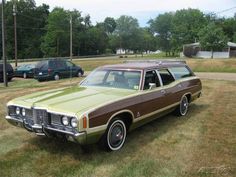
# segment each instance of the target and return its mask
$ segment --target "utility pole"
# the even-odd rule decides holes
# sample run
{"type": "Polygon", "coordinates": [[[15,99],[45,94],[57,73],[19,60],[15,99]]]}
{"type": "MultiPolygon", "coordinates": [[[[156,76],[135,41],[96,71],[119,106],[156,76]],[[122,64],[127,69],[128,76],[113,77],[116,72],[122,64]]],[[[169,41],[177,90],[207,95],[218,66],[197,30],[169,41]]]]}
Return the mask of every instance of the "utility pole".
{"type": "Polygon", "coordinates": [[[3,67],[3,72],[4,86],[7,87],[8,85],[7,70],[6,54],[5,51],[6,53],[5,46],[5,21],[4,12],[5,0],[2,0],[2,51],[3,67]]]}
{"type": "Polygon", "coordinates": [[[17,27],[16,14],[17,10],[16,9],[16,3],[15,1],[13,5],[13,9],[14,23],[14,32],[15,46],[15,67],[17,67],[18,63],[18,59],[17,56],[18,58],[17,54],[18,56],[17,51],[17,27]]]}
{"type": "Polygon", "coordinates": [[[72,30],[72,15],[70,15],[70,59],[72,62],[73,52],[73,48],[72,50],[73,46],[73,42],[72,39],[73,41],[72,30]]]}

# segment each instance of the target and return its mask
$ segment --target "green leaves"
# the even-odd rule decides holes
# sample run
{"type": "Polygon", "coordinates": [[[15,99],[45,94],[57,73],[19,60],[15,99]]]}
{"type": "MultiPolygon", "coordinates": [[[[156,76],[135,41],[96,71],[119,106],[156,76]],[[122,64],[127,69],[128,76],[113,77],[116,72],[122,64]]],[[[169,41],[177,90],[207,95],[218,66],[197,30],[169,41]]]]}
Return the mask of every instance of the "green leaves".
{"type": "Polygon", "coordinates": [[[213,51],[217,50],[221,51],[226,45],[228,40],[226,36],[225,36],[223,31],[222,28],[218,27],[213,23],[211,23],[205,27],[201,30],[200,29],[199,35],[201,47],[206,50],[210,50],[213,51]]]}

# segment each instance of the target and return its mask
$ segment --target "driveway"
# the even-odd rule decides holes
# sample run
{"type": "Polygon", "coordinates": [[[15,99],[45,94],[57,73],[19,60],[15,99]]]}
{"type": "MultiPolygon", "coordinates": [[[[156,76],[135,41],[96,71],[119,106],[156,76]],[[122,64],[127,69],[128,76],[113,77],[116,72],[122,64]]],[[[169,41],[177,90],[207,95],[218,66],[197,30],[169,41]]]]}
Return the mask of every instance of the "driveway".
{"type": "Polygon", "coordinates": [[[215,73],[209,72],[211,73],[207,72],[195,72],[195,74],[199,77],[203,79],[207,79],[220,80],[235,81],[236,81],[236,73],[215,73]]]}

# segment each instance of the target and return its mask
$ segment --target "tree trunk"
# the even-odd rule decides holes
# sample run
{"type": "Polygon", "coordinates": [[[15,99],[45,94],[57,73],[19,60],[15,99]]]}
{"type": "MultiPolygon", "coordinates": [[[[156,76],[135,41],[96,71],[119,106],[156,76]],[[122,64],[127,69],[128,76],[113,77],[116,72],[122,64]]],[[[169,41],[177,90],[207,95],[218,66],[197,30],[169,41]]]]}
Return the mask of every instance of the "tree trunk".
{"type": "Polygon", "coordinates": [[[59,55],[59,38],[57,38],[57,58],[59,55]]]}
{"type": "Polygon", "coordinates": [[[211,59],[213,59],[213,48],[211,51],[211,59]]]}

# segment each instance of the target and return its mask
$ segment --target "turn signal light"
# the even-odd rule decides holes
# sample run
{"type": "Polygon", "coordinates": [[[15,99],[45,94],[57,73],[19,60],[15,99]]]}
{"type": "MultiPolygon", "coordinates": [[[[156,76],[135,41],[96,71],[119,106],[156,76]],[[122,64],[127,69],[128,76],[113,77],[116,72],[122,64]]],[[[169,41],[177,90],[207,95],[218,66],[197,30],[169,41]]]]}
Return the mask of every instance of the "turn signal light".
{"type": "Polygon", "coordinates": [[[84,114],[83,119],[83,128],[87,128],[87,118],[84,114]]]}

